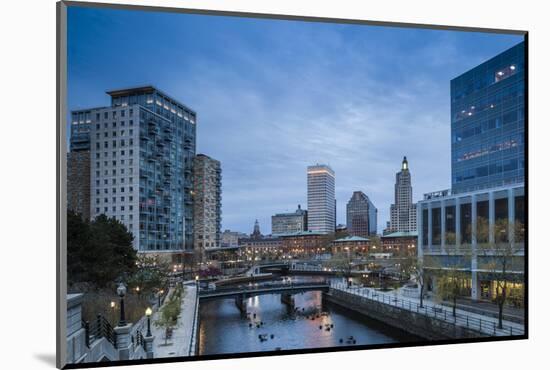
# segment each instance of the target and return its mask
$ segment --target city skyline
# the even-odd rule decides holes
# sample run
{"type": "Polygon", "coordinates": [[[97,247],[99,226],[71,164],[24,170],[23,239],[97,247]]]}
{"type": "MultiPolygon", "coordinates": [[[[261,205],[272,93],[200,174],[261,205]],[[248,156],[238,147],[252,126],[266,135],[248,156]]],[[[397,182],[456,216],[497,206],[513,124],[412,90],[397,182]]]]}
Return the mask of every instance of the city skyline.
{"type": "Polygon", "coordinates": [[[250,19],[237,21],[227,17],[200,18],[196,15],[148,13],[149,30],[155,29],[154,24],[165,23],[171,33],[153,46],[155,53],[147,53],[147,42],[140,43],[141,49],[135,51],[136,40],[125,44],[115,41],[131,35],[142,41],[155,40],[155,32],[145,33],[139,26],[144,14],[134,11],[84,9],[75,7],[69,10],[69,110],[108,105],[106,90],[150,83],[195,109],[198,113],[197,152],[204,152],[220,160],[224,172],[222,214],[222,228],[250,233],[255,218],[259,220],[264,233],[268,234],[272,214],[293,210],[296,204],[307,204],[306,166],[316,163],[328,163],[336,173],[337,223],[345,223],[345,204],[354,190],[364,191],[379,208],[378,229],[382,230],[388,218],[393,195],[391,188],[402,157],[406,155],[415,176],[413,202],[420,200],[424,192],[450,188],[450,106],[448,98],[450,79],[520,42],[520,36],[405,29],[365,26],[350,32],[348,25],[250,19]],[[178,51],[169,60],[166,55],[184,44],[189,46],[178,51]],[[428,134],[433,144],[428,147],[421,145],[428,134]],[[120,63],[121,57],[134,62],[120,63]]]}

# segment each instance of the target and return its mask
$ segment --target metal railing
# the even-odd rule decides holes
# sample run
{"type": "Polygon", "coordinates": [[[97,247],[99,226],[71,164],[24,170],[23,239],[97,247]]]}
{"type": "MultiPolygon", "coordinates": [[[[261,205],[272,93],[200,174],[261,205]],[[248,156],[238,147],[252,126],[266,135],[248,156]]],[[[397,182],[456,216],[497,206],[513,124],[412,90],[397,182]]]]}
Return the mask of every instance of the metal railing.
{"type": "Polygon", "coordinates": [[[319,281],[321,282],[287,283],[272,282],[256,283],[244,284],[236,286],[221,287],[217,287],[213,289],[205,289],[201,288],[198,297],[215,293],[233,293],[237,294],[257,291],[262,290],[292,289],[309,288],[328,288],[329,286],[328,281],[319,281]]]}
{"type": "Polygon", "coordinates": [[[92,343],[101,338],[106,338],[114,346],[116,346],[116,335],[110,323],[102,315],[97,315],[96,319],[91,322],[86,321],[82,320],[82,325],[85,330],[85,334],[86,346],[89,348],[92,343]]]}
{"type": "Polygon", "coordinates": [[[196,327],[198,323],[197,321],[199,304],[199,287],[197,284],[196,288],[195,301],[194,313],[192,327],[191,336],[190,340],[189,345],[188,355],[191,356],[195,355],[194,350],[194,349],[196,345],[197,344],[193,345],[195,340],[196,334],[195,334],[198,329],[196,327]]]}
{"type": "Polygon", "coordinates": [[[347,287],[347,285],[342,283],[332,283],[331,288],[347,293],[356,297],[361,300],[369,300],[378,302],[421,314],[458,326],[476,331],[491,336],[524,335],[524,328],[520,328],[510,325],[504,324],[499,328],[497,321],[489,320],[459,312],[457,312],[454,316],[452,310],[447,307],[424,302],[421,308],[419,303],[413,301],[400,298],[368,288],[356,287],[347,287]]]}

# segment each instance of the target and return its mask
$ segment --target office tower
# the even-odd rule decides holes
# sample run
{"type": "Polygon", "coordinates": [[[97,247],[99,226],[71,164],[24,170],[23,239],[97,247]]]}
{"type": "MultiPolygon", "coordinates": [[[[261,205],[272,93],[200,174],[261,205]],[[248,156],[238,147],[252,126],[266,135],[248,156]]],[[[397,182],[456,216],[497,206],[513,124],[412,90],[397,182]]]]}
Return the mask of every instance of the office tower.
{"type": "Polygon", "coordinates": [[[308,230],[325,234],[334,233],[336,220],[335,207],[335,175],[333,170],[327,165],[322,165],[318,164],[313,166],[308,166],[307,171],[308,214],[308,230]]]}
{"type": "Polygon", "coordinates": [[[272,235],[279,235],[300,232],[307,230],[307,211],[301,209],[301,205],[298,205],[297,211],[289,213],[284,213],[276,214],[272,216],[272,235]]]}
{"type": "Polygon", "coordinates": [[[452,140],[451,144],[452,164],[452,193],[459,193],[524,182],[524,89],[525,85],[524,64],[524,43],[520,43],[486,62],[457,77],[451,81],[451,126],[452,140]]]}
{"type": "Polygon", "coordinates": [[[419,202],[418,256],[429,256],[437,263],[448,268],[457,268],[448,265],[451,260],[445,254],[446,250],[466,251],[464,255],[452,256],[456,259],[460,257],[468,260],[461,269],[464,273],[463,283],[464,295],[476,300],[490,300],[495,298],[498,277],[486,272],[483,267],[486,257],[470,252],[477,250],[479,244],[487,245],[496,241],[495,225],[509,225],[499,230],[498,235],[499,242],[513,244],[516,254],[510,262],[509,270],[513,272],[517,282],[509,285],[507,295],[521,298],[516,301],[521,305],[524,292],[524,231],[525,225],[524,150],[524,90],[525,46],[522,42],[474,68],[451,81],[451,112],[452,189],[424,194],[424,200],[419,202]],[[478,226],[493,232],[478,232],[478,226]]]}
{"type": "Polygon", "coordinates": [[[116,218],[126,225],[134,236],[134,247],[141,252],[180,252],[193,250],[192,189],[192,166],[195,153],[196,113],[151,85],[134,88],[108,91],[111,101],[110,106],[73,112],[71,126],[71,150],[88,147],[90,151],[90,214],[92,218],[102,214],[116,218]]]}
{"type": "Polygon", "coordinates": [[[367,196],[362,191],[355,191],[352,195],[351,199],[347,202],[346,213],[347,231],[350,236],[358,236],[366,238],[370,235],[375,235],[377,230],[377,209],[367,196]]]}
{"type": "Polygon", "coordinates": [[[416,231],[416,204],[412,202],[412,190],[411,175],[406,157],[404,157],[402,163],[401,171],[396,174],[396,181],[394,189],[394,197],[395,201],[390,208],[390,230],[393,232],[405,232],[416,231]]]}
{"type": "Polygon", "coordinates": [[[194,159],[193,171],[194,191],[194,238],[195,250],[200,256],[204,256],[204,251],[210,248],[219,248],[221,245],[221,166],[220,162],[203,154],[198,154],[194,159]]]}

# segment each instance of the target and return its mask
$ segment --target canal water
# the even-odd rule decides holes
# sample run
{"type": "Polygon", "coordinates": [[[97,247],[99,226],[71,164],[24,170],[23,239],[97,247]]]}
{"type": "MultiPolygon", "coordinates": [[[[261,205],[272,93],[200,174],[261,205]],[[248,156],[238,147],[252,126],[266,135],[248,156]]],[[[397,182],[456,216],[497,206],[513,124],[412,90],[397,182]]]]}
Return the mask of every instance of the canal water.
{"type": "Polygon", "coordinates": [[[232,298],[207,301],[200,304],[199,351],[200,355],[298,349],[408,342],[418,339],[407,334],[338,306],[327,302],[322,302],[322,292],[312,291],[295,295],[295,310],[290,309],[288,305],[281,303],[281,294],[271,294],[252,297],[247,300],[247,315],[242,315],[232,298]]]}

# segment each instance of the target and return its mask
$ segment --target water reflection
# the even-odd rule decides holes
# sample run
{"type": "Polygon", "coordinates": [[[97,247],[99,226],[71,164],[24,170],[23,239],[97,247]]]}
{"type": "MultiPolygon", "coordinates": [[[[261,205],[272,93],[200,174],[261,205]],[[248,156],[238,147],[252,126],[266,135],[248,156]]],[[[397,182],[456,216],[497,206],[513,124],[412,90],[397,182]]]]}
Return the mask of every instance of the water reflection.
{"type": "Polygon", "coordinates": [[[377,322],[343,309],[335,305],[322,303],[322,292],[307,292],[295,295],[295,308],[281,302],[281,294],[275,294],[257,296],[247,299],[247,314],[242,316],[233,299],[223,299],[202,302],[200,308],[200,334],[199,351],[201,355],[210,354],[264,351],[272,351],[280,349],[296,349],[374,344],[400,342],[413,340],[413,338],[377,322]]]}

